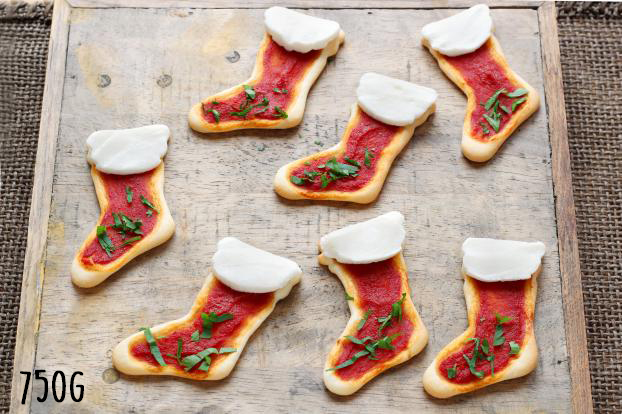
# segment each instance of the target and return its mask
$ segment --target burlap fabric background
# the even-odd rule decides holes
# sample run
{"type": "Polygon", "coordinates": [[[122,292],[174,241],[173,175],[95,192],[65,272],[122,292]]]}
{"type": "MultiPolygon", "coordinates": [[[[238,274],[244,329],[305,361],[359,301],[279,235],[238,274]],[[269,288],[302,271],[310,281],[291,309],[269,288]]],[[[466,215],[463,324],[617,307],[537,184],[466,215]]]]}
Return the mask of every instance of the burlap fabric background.
{"type": "MultiPolygon", "coordinates": [[[[622,100],[622,4],[578,3],[559,3],[559,31],[572,164],[574,194],[576,203],[591,374],[595,411],[605,413],[622,413],[622,100]]],[[[30,196],[37,140],[51,14],[49,6],[9,8],[0,1],[0,238],[0,412],[8,409],[24,252],[26,243],[30,196]]]]}

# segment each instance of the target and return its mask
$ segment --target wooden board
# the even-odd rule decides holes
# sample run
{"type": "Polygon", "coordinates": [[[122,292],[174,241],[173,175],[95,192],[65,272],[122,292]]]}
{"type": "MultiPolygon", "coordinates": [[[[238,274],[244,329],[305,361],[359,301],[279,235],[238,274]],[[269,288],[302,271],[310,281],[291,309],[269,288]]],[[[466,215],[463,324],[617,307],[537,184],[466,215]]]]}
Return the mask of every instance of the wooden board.
{"type": "Polygon", "coordinates": [[[310,13],[340,21],[347,41],[311,90],[303,123],[297,128],[280,131],[243,131],[207,136],[190,131],[185,120],[189,107],[202,98],[249,77],[263,30],[262,1],[246,1],[239,10],[228,4],[165,3],[165,8],[141,1],[102,4],[81,0],[74,7],[60,0],[55,8],[19,323],[12,397],[14,412],[357,412],[569,412],[592,411],[565,122],[553,4],[521,8],[514,2],[492,10],[498,37],[512,67],[541,93],[544,105],[518,130],[492,161],[483,166],[469,163],[458,150],[466,98],[440,71],[431,55],[420,44],[420,28],[426,23],[456,12],[445,2],[427,2],[414,9],[402,0],[382,10],[383,2],[365,3],[365,8],[312,9],[310,13]],[[216,383],[201,383],[171,378],[119,378],[111,368],[111,348],[141,326],[151,326],[184,315],[207,274],[217,240],[230,235],[298,261],[306,275],[252,338],[231,377],[216,383]],[[336,397],[325,390],[321,379],[324,358],[349,317],[340,282],[316,261],[318,238],[328,231],[395,209],[406,215],[407,235],[404,252],[416,306],[431,334],[428,346],[419,356],[377,378],[352,397],[336,397]],[[537,369],[531,375],[446,401],[435,400],[424,393],[420,377],[437,352],[467,326],[462,292],[460,244],[469,235],[544,241],[548,247],[538,293],[536,329],[540,355],[537,369]],[[165,122],[173,131],[165,171],[165,193],[178,228],[170,242],[138,258],[98,288],[79,290],[70,283],[69,268],[73,255],[95,221],[99,210],[85,157],[85,139],[93,130],[165,122]],[[272,178],[280,165],[336,143],[346,124],[358,79],[365,71],[376,71],[434,88],[440,93],[436,113],[421,127],[395,163],[378,201],[366,207],[337,203],[292,202],[281,199],[272,192],[272,178]],[[20,404],[26,371],[84,371],[85,398],[80,403],[35,400],[42,390],[38,381],[24,405],[20,404]],[[233,63],[225,58],[238,52],[240,59],[233,63]]]}

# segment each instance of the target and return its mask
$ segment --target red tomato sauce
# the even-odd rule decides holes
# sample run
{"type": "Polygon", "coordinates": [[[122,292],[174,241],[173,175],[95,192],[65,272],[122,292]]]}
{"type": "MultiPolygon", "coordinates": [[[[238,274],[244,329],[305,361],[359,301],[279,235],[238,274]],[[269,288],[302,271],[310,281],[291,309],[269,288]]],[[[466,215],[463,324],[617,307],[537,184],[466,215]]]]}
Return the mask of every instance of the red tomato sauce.
{"type": "Polygon", "coordinates": [[[134,245],[141,242],[140,240],[122,247],[123,241],[138,235],[132,233],[126,235],[124,239],[118,231],[112,227],[114,220],[112,213],[123,213],[134,222],[138,219],[143,223],[140,229],[143,233],[143,239],[151,232],[157,221],[158,212],[153,211],[151,217],[147,216],[148,207],[141,202],[141,195],[145,196],[149,201],[157,207],[154,197],[149,188],[149,184],[155,169],[144,173],[128,175],[120,175],[108,174],[99,172],[106,190],[108,199],[108,207],[100,225],[105,225],[108,236],[116,248],[109,256],[101,246],[97,237],[86,247],[82,255],[81,260],[84,265],[101,264],[107,264],[119,258],[134,245]],[[128,204],[126,190],[127,185],[133,191],[132,202],[128,204]]]}
{"type": "MultiPolygon", "coordinates": [[[[510,355],[510,341],[516,342],[522,349],[526,326],[526,315],[524,307],[526,283],[531,281],[526,280],[507,282],[497,282],[489,283],[473,280],[477,291],[479,295],[480,309],[476,317],[475,338],[487,339],[490,346],[490,353],[494,355],[494,372],[498,373],[507,366],[510,361],[519,355],[510,355]],[[498,313],[502,316],[513,318],[511,320],[502,324],[505,343],[493,347],[493,340],[497,323],[496,315],[498,313]]],[[[467,357],[472,358],[475,343],[470,341],[460,349],[446,357],[439,365],[440,373],[449,381],[460,384],[464,384],[479,380],[476,376],[471,373],[468,365],[463,356],[466,352],[467,357]],[[452,379],[448,378],[447,370],[456,364],[456,377],[452,379]]],[[[491,374],[490,362],[486,360],[479,360],[475,366],[476,370],[484,372],[484,378],[491,374]]],[[[479,352],[483,353],[480,345],[479,352]]]]}
{"type": "MultiPolygon", "coordinates": [[[[486,140],[497,133],[482,116],[488,112],[483,105],[497,90],[505,88],[509,93],[521,87],[506,77],[504,69],[493,58],[491,50],[492,42],[488,41],[474,52],[454,57],[442,55],[451,65],[459,71],[469,87],[473,90],[477,104],[471,115],[471,130],[472,134],[482,140],[486,140]],[[480,122],[484,124],[491,133],[485,134],[480,122]]],[[[498,111],[501,115],[499,129],[500,133],[513,115],[519,110],[524,103],[517,106],[512,114],[508,114],[499,107],[498,111]]],[[[503,105],[511,111],[512,103],[516,98],[509,98],[502,94],[499,97],[500,105],[503,105]]]]}
{"type": "Polygon", "coordinates": [[[288,51],[270,39],[263,55],[263,71],[260,79],[256,84],[252,85],[256,93],[255,97],[249,104],[254,105],[260,104],[265,97],[269,102],[267,106],[257,106],[250,111],[246,117],[231,115],[231,112],[239,112],[241,107],[246,103],[247,97],[244,89],[236,96],[220,101],[216,104],[210,101],[203,104],[203,116],[209,123],[217,123],[214,114],[208,110],[214,108],[220,115],[220,122],[231,121],[239,121],[247,119],[259,119],[276,120],[281,118],[275,108],[277,106],[286,113],[296,91],[297,84],[321,53],[321,50],[315,50],[304,53],[288,51]],[[273,88],[286,89],[287,93],[275,92],[273,88]],[[259,112],[266,108],[264,112],[259,112]]]}
{"type": "MultiPolygon", "coordinates": [[[[183,370],[185,367],[177,363],[176,359],[165,354],[177,355],[178,339],[181,338],[183,342],[182,359],[187,356],[196,354],[209,347],[219,348],[231,346],[231,340],[245,325],[248,319],[270,305],[274,298],[274,292],[259,294],[238,292],[215,280],[201,311],[197,313],[194,321],[169,333],[165,338],[157,339],[157,344],[166,363],[183,370]],[[232,313],[233,318],[222,322],[213,324],[211,339],[203,338],[196,342],[191,340],[191,336],[196,330],[203,331],[201,313],[208,313],[213,312],[219,315],[223,313],[232,313]]],[[[152,354],[145,339],[132,346],[130,351],[133,356],[152,365],[159,366],[152,354]]],[[[212,363],[222,356],[211,354],[212,363]]],[[[195,372],[200,364],[198,364],[189,371],[195,372]]]]}
{"type": "MultiPolygon", "coordinates": [[[[361,110],[359,119],[347,138],[345,153],[336,158],[338,162],[347,164],[346,157],[360,164],[357,177],[344,177],[330,182],[326,187],[322,189],[322,182],[320,176],[315,177],[312,182],[305,181],[300,187],[311,192],[333,191],[352,192],[362,188],[372,179],[376,171],[376,166],[382,156],[382,152],[392,141],[401,128],[383,123],[371,117],[361,110]],[[365,152],[367,148],[373,157],[369,156],[370,166],[365,165],[365,152]]],[[[317,167],[334,157],[323,157],[312,160],[310,165],[302,164],[292,170],[290,174],[302,178],[306,178],[305,171],[312,171],[324,174],[329,169],[317,167]]]]}
{"type": "MultiPolygon", "coordinates": [[[[359,338],[370,336],[375,340],[398,333],[402,333],[391,342],[395,350],[376,349],[378,360],[371,360],[366,356],[358,359],[354,364],[335,371],[336,374],[344,380],[352,380],[360,377],[374,367],[385,362],[406,348],[414,328],[412,323],[405,315],[400,321],[392,320],[391,325],[384,328],[380,334],[377,330],[381,324],[377,321],[377,317],[384,317],[391,313],[393,304],[402,298],[402,283],[400,271],[394,259],[389,259],[369,264],[344,264],[345,269],[351,276],[356,286],[356,296],[351,292],[347,292],[351,295],[357,297],[358,304],[364,311],[373,310],[362,329],[352,336],[359,338]]],[[[335,365],[336,366],[352,358],[357,352],[364,350],[364,346],[345,340],[341,354],[337,359],[335,365]]]]}

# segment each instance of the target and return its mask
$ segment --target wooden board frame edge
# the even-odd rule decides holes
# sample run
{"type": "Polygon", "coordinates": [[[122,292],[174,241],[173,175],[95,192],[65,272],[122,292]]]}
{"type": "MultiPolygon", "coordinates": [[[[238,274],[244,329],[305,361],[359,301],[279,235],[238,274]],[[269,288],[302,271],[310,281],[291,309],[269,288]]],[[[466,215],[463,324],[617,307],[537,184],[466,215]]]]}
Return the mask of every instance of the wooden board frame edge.
{"type": "Polygon", "coordinates": [[[16,334],[16,345],[14,359],[10,409],[11,413],[29,413],[32,396],[32,379],[28,382],[27,397],[22,405],[22,396],[26,388],[25,376],[19,371],[33,372],[37,348],[36,343],[39,326],[40,309],[44,277],[48,223],[50,212],[58,130],[59,130],[69,26],[70,5],[64,0],[56,0],[54,6],[47,59],[44,92],[42,104],[37,153],[35,164],[28,232],[21,292],[18,324],[16,334]]]}
{"type": "Polygon", "coordinates": [[[555,200],[559,255],[566,339],[571,381],[571,396],[574,413],[593,413],[587,341],[583,301],[583,297],[573,192],[564,95],[562,79],[555,2],[548,2],[541,5],[538,9],[542,60],[551,150],[552,172],[555,200]]]}
{"type": "MultiPolygon", "coordinates": [[[[44,273],[48,222],[50,211],[57,139],[59,129],[69,29],[69,18],[72,8],[155,7],[152,0],[130,0],[125,2],[113,0],[55,0],[48,55],[44,93],[27,240],[13,370],[10,413],[29,413],[32,396],[32,379],[29,385],[28,398],[21,404],[26,380],[20,371],[33,372],[36,356],[36,346],[44,273]]],[[[544,81],[551,147],[552,173],[557,221],[560,265],[565,326],[571,383],[572,410],[577,413],[589,413],[593,412],[579,257],[565,110],[555,7],[553,2],[537,2],[493,1],[490,6],[506,8],[516,7],[537,9],[539,22],[544,81]]],[[[399,0],[381,4],[365,3],[365,8],[438,8],[447,7],[444,2],[426,1],[422,4],[399,0]]],[[[199,1],[159,1],[157,7],[200,7],[199,1]]],[[[452,4],[451,8],[465,7],[474,2],[466,0],[452,4]]],[[[317,4],[299,0],[294,4],[312,7],[322,7],[317,4]]],[[[259,7],[263,0],[255,0],[250,7],[259,7]]],[[[221,2],[215,1],[209,7],[217,7],[221,2]]],[[[333,0],[331,8],[337,8],[333,0]]]]}

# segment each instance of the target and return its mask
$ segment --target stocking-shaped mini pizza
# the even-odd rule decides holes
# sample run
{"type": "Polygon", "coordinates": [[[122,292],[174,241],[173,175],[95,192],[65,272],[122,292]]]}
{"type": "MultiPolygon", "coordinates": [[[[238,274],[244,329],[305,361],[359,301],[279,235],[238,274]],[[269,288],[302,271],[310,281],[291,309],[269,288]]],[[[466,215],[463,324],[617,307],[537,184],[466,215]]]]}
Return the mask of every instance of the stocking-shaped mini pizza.
{"type": "Polygon", "coordinates": [[[163,194],[164,166],[162,158],[167,153],[167,143],[170,133],[166,125],[152,125],[131,129],[97,131],[87,138],[88,153],[87,158],[91,166],[91,173],[101,211],[96,225],[89,234],[74,258],[71,269],[72,281],[79,287],[92,287],[99,284],[135,257],[167,241],[173,234],[175,226],[163,194]]]}
{"type": "Polygon", "coordinates": [[[501,50],[499,43],[492,33],[493,25],[488,6],[480,4],[448,18],[428,24],[422,30],[422,41],[437,60],[442,71],[466,94],[468,99],[461,145],[464,156],[472,161],[483,162],[491,159],[503,143],[539,106],[539,98],[537,92],[514,72],[510,68],[501,50]]]}
{"type": "Polygon", "coordinates": [[[346,291],[345,295],[351,312],[350,320],[340,337],[329,353],[325,364],[324,381],[327,388],[335,394],[346,395],[354,393],[369,381],[386,370],[411,358],[424,348],[428,339],[428,333],[411,299],[407,270],[401,251],[405,235],[404,218],[400,212],[391,212],[376,218],[337,230],[323,237],[320,242],[321,254],[318,259],[321,264],[328,266],[331,271],[338,276],[346,291]]]}
{"type": "Polygon", "coordinates": [[[540,241],[531,243],[505,240],[470,238],[463,243],[463,262],[464,292],[468,316],[468,329],[441,350],[423,376],[423,384],[426,391],[434,397],[445,398],[479,389],[498,382],[526,375],[535,368],[537,361],[537,348],[534,330],[534,317],[538,275],[541,270],[541,260],[546,248],[540,241]]]}
{"type": "Polygon", "coordinates": [[[116,369],[128,375],[166,375],[201,380],[218,380],[230,375],[249,338],[274,309],[276,302],[288,295],[293,286],[299,282],[302,274],[298,265],[290,260],[254,247],[228,236],[220,241],[213,259],[213,271],[207,278],[189,313],[182,318],[150,328],[143,328],[117,345],[113,351],[113,363],[116,369]]]}
{"type": "Polygon", "coordinates": [[[369,203],[376,199],[381,190],[387,175],[395,158],[410,140],[416,127],[424,122],[435,109],[436,94],[434,90],[397,79],[374,73],[366,73],[361,77],[357,91],[357,103],[353,107],[349,121],[340,143],[329,149],[292,162],[280,168],[276,175],[274,183],[275,191],[283,197],[294,200],[303,199],[347,201],[361,203],[369,203]]]}
{"type": "Polygon", "coordinates": [[[336,54],[345,36],[337,22],[311,16],[281,7],[271,7],[265,11],[265,21],[266,33],[258,51],[256,63],[251,77],[245,82],[209,97],[193,107],[189,115],[189,123],[192,129],[201,132],[220,132],[251,128],[280,129],[288,128],[298,125],[302,120],[308,92],[326,65],[328,58],[336,54]]]}

